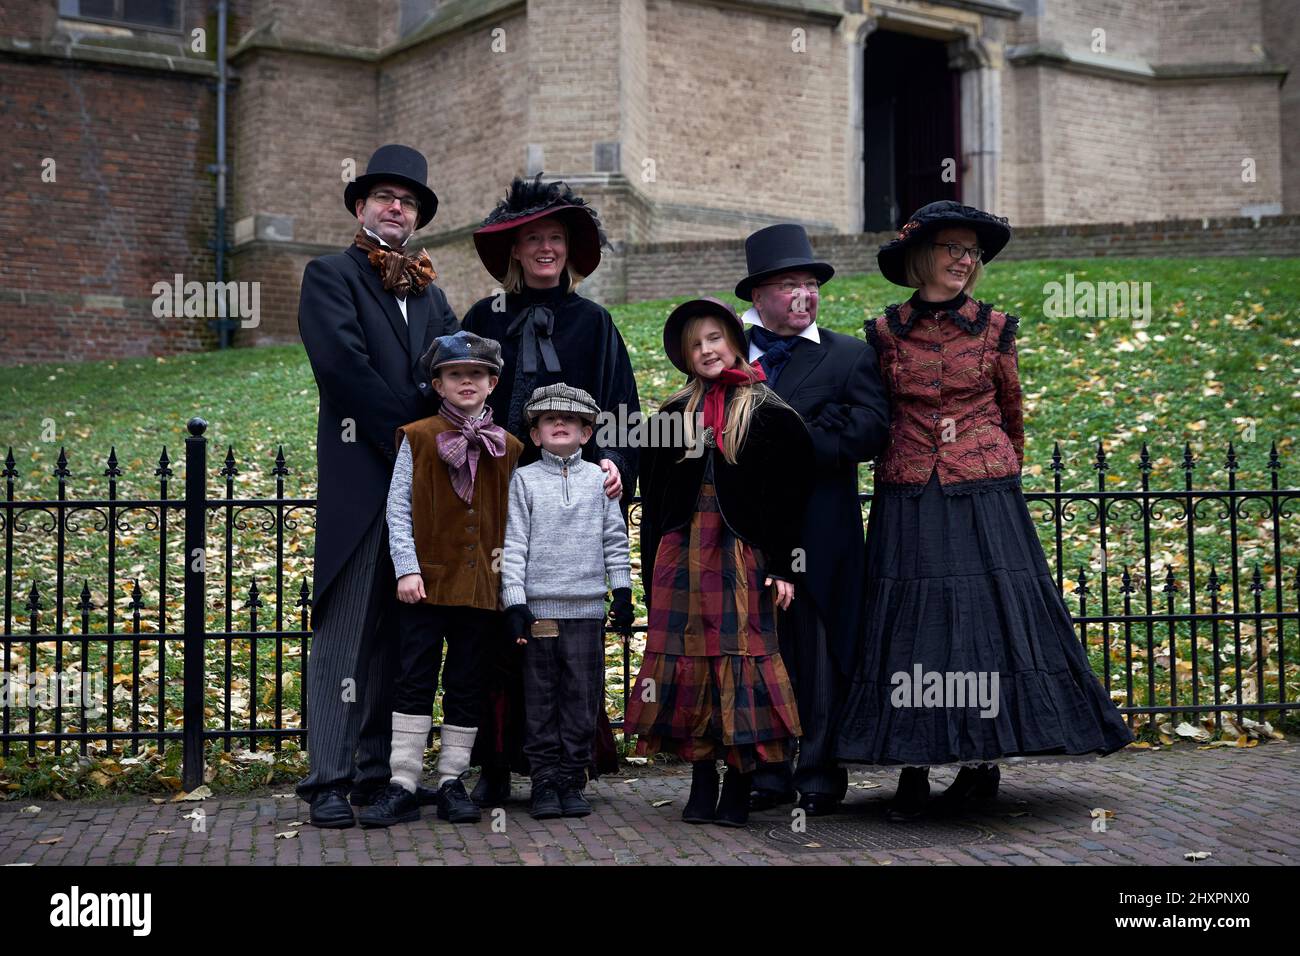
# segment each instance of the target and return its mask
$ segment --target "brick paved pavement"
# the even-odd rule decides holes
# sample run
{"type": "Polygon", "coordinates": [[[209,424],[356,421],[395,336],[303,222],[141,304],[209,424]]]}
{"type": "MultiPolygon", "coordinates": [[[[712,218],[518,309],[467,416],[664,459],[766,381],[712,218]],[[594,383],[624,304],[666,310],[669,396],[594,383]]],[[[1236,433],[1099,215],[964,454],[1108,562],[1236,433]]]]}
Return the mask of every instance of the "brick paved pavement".
{"type": "MultiPolygon", "coordinates": [[[[266,793],[157,805],[142,797],[112,804],[17,800],[0,805],[0,863],[79,864],[711,864],[1063,864],[1300,865],[1300,746],[1277,740],[1248,750],[1229,748],[1200,751],[1186,745],[1154,752],[1130,750],[1096,762],[1004,767],[1001,797],[995,808],[927,826],[886,824],[881,810],[893,791],[896,772],[854,772],[847,813],[808,820],[806,832],[793,833],[788,809],[753,816],[747,830],[685,825],[679,817],[689,785],[689,768],[626,767],[623,777],[604,778],[592,787],[593,815],[583,820],[532,821],[522,801],[510,803],[495,833],[490,816],[474,827],[438,822],[429,808],[418,823],[381,830],[322,831],[306,825],[306,806],[294,797],[266,793]],[[1105,832],[1093,832],[1090,810],[1099,807],[1114,811],[1105,832]],[[199,833],[181,815],[202,809],[206,829],[199,833]],[[1210,851],[1210,858],[1195,864],[1183,861],[1188,851],[1210,851]],[[35,801],[40,813],[20,812],[35,801]]],[[[951,780],[952,770],[932,771],[935,793],[951,780]]],[[[516,777],[515,796],[526,796],[527,784],[516,777]]]]}

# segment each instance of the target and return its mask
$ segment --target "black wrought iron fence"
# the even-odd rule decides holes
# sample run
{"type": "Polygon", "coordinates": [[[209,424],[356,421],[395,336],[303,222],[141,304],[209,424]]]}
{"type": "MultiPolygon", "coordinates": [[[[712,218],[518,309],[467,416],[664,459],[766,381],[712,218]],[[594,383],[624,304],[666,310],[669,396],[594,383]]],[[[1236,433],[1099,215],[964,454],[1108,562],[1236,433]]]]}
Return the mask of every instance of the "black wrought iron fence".
{"type": "MultiPolygon", "coordinates": [[[[3,661],[4,693],[0,700],[0,750],[77,747],[84,755],[91,744],[135,755],[143,743],[182,742],[184,786],[191,789],[203,779],[205,745],[281,748],[286,737],[306,742],[309,708],[305,681],[311,631],[310,555],[315,499],[284,495],[289,469],[281,449],[272,468],[273,497],[238,496],[238,463],[230,448],[219,470],[222,494],[210,495],[206,421],[188,422],[183,495],[173,494],[173,471],[165,447],[154,470],[157,498],[122,498],[115,448],[106,459],[107,496],[70,499],[71,470],[62,450],[53,471],[57,492],[53,499],[15,500],[17,465],[10,448],[4,467],[6,493],[0,518],[4,546],[3,661]]],[[[1300,544],[1289,521],[1300,490],[1280,487],[1281,462],[1275,445],[1267,455],[1267,488],[1239,488],[1239,456],[1231,444],[1222,465],[1227,488],[1195,487],[1195,472],[1211,465],[1184,447],[1181,460],[1161,463],[1182,473],[1182,488],[1151,488],[1157,465],[1144,445],[1135,463],[1135,488],[1126,488],[1100,444],[1093,461],[1095,488],[1066,491],[1059,443],[1050,460],[1051,491],[1033,490],[1033,476],[1026,476],[1026,498],[1038,515],[1057,584],[1074,607],[1080,640],[1119,709],[1133,721],[1169,715],[1214,721],[1293,710],[1300,705],[1298,685],[1300,633],[1300,544]]],[[[640,626],[612,641],[622,651],[610,697],[624,712],[640,626]]],[[[630,519],[635,529],[640,505],[633,503],[630,519]]]]}

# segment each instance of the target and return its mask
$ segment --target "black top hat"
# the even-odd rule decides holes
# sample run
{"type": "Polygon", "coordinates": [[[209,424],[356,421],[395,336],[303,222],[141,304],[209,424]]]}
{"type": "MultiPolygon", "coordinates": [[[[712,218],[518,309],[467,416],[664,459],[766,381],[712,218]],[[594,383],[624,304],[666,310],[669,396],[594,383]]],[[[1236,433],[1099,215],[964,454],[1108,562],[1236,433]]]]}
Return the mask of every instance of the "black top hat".
{"type": "Polygon", "coordinates": [[[719,319],[724,325],[730,327],[741,344],[745,342],[743,325],[732,308],[720,300],[713,297],[702,297],[684,302],[672,311],[666,322],[663,333],[663,341],[665,352],[674,366],[689,376],[695,375],[682,352],[681,343],[682,330],[688,320],[698,316],[711,316],[719,319]]]}
{"type": "Polygon", "coordinates": [[[834,275],[834,268],[827,263],[815,259],[809,239],[803,225],[784,223],[763,228],[748,236],[745,243],[748,275],[736,285],[735,296],[748,302],[751,298],[751,290],[761,279],[787,271],[804,270],[813,272],[818,281],[824,283],[834,275]]]}
{"type": "Polygon", "coordinates": [[[390,144],[379,147],[370,158],[365,174],[356,178],[345,187],[344,205],[352,216],[356,215],[355,201],[366,198],[371,187],[381,181],[393,182],[407,187],[416,193],[420,206],[416,229],[424,228],[434,217],[438,203],[437,196],[427,184],[428,173],[427,162],[423,154],[411,147],[398,144],[390,144]]]}
{"type": "Polygon", "coordinates": [[[911,287],[906,278],[905,258],[908,250],[941,229],[949,227],[965,227],[974,230],[982,253],[982,261],[988,263],[1005,247],[1012,235],[1007,220],[952,200],[944,200],[927,204],[916,211],[904,225],[896,238],[880,247],[877,258],[881,273],[894,284],[911,287]]]}

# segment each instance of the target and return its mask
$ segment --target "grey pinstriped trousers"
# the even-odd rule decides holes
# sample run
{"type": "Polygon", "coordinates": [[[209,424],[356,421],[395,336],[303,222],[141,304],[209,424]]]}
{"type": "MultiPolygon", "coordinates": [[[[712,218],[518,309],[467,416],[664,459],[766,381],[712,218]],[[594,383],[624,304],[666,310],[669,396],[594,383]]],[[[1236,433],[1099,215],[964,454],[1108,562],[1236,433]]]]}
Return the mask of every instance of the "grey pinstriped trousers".
{"type": "Polygon", "coordinates": [[[389,552],[385,513],[381,510],[313,615],[313,634],[306,666],[309,772],[295,790],[307,802],[318,789],[335,786],[363,789],[382,786],[389,780],[392,699],[397,653],[396,577],[389,552]]]}

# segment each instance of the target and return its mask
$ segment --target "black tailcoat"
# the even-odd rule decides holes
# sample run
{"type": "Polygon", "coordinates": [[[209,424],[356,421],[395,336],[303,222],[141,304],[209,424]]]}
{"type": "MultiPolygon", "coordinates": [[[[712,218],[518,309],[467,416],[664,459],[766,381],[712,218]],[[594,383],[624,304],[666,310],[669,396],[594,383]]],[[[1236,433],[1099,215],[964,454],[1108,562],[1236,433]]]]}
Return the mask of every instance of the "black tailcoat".
{"type": "Polygon", "coordinates": [[[385,289],[363,251],[352,245],[343,253],[324,256],[309,262],[303,276],[298,319],[299,331],[313,369],[320,396],[317,441],[318,494],[313,607],[317,607],[379,510],[384,509],[396,455],[392,437],[400,426],[435,414],[440,402],[429,383],[421,381],[417,361],[435,337],[456,332],[459,326],[442,290],[431,283],[421,295],[408,294],[406,322],[395,297],[385,289]]]}
{"type": "Polygon", "coordinates": [[[831,653],[842,675],[850,674],[860,633],[864,546],[863,526],[859,501],[858,464],[881,455],[889,440],[889,411],[874,349],[863,340],[819,327],[820,343],[802,337],[795,340],[790,358],[778,376],[773,390],[799,413],[807,424],[813,440],[815,483],[806,509],[802,539],[807,543],[807,565],[804,581],[825,625],[831,653]],[[849,427],[835,430],[820,426],[818,417],[827,405],[835,405],[849,417],[849,427]]]}

